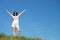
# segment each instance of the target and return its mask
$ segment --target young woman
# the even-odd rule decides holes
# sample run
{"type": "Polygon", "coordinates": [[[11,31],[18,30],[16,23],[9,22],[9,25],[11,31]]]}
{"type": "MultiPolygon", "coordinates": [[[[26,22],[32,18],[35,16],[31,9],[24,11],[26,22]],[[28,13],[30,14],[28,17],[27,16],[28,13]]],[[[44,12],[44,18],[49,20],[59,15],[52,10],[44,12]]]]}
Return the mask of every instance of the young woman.
{"type": "Polygon", "coordinates": [[[19,16],[20,16],[27,10],[23,10],[19,15],[16,11],[13,13],[13,16],[8,10],[4,10],[13,18],[12,27],[14,36],[16,36],[16,28],[18,31],[18,36],[20,36],[20,32],[19,23],[19,16]]]}

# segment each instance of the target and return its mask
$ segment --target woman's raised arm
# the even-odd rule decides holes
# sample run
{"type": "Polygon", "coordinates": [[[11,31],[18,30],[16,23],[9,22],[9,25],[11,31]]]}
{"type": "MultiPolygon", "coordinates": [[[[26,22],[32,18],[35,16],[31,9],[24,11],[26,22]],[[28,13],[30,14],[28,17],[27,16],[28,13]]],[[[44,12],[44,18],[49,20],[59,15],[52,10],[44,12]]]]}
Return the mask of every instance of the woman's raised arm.
{"type": "Polygon", "coordinates": [[[6,14],[7,12],[12,18],[13,16],[9,11],[5,9],[6,14]]]}
{"type": "Polygon", "coordinates": [[[24,9],[18,16],[18,17],[22,15],[26,10],[24,9]]]}

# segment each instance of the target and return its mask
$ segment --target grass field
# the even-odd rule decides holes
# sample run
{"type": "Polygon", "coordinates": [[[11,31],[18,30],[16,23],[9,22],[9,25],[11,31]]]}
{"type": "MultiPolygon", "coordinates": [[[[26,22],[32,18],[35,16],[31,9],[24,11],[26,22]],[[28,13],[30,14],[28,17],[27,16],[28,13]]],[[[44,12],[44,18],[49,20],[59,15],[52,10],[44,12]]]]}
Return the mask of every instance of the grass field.
{"type": "Polygon", "coordinates": [[[40,38],[30,38],[22,36],[21,37],[15,36],[17,37],[12,36],[8,36],[3,33],[0,33],[0,40],[43,40],[40,38]]]}

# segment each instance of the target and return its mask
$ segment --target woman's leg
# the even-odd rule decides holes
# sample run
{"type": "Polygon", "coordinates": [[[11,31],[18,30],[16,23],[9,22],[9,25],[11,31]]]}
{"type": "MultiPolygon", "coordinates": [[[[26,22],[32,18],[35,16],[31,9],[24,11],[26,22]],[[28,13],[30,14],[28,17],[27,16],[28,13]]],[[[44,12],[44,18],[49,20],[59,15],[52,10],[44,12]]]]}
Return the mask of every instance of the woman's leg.
{"type": "Polygon", "coordinates": [[[17,28],[18,32],[18,36],[20,36],[20,27],[18,26],[17,28]]]}
{"type": "Polygon", "coordinates": [[[14,36],[16,36],[16,28],[14,27],[12,27],[14,36]]]}
{"type": "Polygon", "coordinates": [[[20,27],[18,30],[18,36],[20,36],[20,27]]]}

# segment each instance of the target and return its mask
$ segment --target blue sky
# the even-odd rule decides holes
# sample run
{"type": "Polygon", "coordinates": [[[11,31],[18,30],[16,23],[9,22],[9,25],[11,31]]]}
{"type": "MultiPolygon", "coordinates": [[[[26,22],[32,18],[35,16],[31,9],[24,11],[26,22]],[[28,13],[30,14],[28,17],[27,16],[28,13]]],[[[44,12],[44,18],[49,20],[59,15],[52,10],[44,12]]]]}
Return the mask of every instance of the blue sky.
{"type": "Polygon", "coordinates": [[[7,35],[13,35],[13,33],[11,32],[13,32],[11,28],[11,24],[13,20],[4,10],[5,9],[9,10],[13,15],[14,10],[15,10],[19,13],[24,9],[26,9],[26,12],[21,16],[20,17],[20,22],[19,20],[21,32],[21,36],[32,37],[34,37],[35,34],[37,38],[38,37],[49,40],[60,40],[60,30],[59,32],[60,28],[60,0],[1,0],[0,3],[0,33],[2,33],[2,32],[6,34],[7,35]]]}

